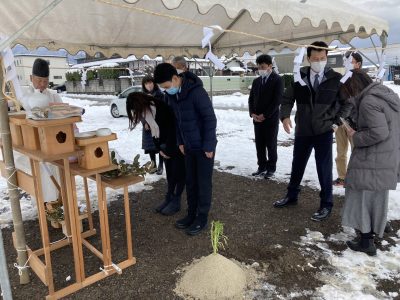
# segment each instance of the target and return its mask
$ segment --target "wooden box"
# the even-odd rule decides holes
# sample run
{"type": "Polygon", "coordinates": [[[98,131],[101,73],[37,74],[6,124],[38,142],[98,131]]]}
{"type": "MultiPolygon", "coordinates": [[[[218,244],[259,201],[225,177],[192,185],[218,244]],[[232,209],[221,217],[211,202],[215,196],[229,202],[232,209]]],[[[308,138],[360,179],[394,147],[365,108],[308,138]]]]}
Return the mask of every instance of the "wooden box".
{"type": "Polygon", "coordinates": [[[27,124],[26,114],[22,113],[24,114],[19,114],[9,115],[11,136],[13,145],[17,146],[21,146],[23,145],[26,149],[31,150],[40,150],[40,145],[39,136],[37,128],[32,127],[27,124]]]}
{"type": "MultiPolygon", "coordinates": [[[[39,147],[44,154],[50,155],[54,155],[72,152],[75,150],[74,140],[74,136],[73,123],[82,121],[80,117],[72,117],[70,118],[61,119],[55,120],[32,120],[28,119],[26,122],[27,127],[37,131],[37,140],[35,139],[35,146],[37,141],[39,141],[39,147]]],[[[24,142],[24,146],[27,147],[25,143],[25,136],[23,133],[24,142]]],[[[30,150],[36,150],[35,148],[30,150]]]]}
{"type": "Polygon", "coordinates": [[[12,144],[16,146],[22,146],[23,144],[23,139],[21,125],[25,123],[26,115],[24,114],[16,114],[12,115],[9,115],[10,129],[12,144]]]}
{"type": "Polygon", "coordinates": [[[74,133],[72,124],[65,125],[61,125],[48,127],[39,127],[38,130],[40,142],[40,147],[42,152],[49,155],[59,154],[66,153],[74,151],[74,133]]]}
{"type": "Polygon", "coordinates": [[[107,136],[96,137],[90,138],[84,138],[76,139],[77,146],[80,146],[84,153],[78,159],[80,167],[87,169],[94,169],[108,166],[111,164],[109,152],[108,141],[113,140],[117,138],[115,133],[107,136]]]}
{"type": "Polygon", "coordinates": [[[40,148],[40,142],[39,138],[38,129],[25,124],[26,125],[21,125],[21,129],[23,141],[23,144],[24,148],[31,150],[39,150],[40,148]]]}

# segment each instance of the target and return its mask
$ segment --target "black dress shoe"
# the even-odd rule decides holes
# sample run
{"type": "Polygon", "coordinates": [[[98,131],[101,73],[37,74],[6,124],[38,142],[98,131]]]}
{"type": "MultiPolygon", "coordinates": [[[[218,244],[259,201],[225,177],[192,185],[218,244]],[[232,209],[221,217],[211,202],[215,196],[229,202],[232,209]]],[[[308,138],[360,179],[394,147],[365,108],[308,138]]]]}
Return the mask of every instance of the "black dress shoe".
{"type": "Polygon", "coordinates": [[[181,229],[185,229],[191,226],[193,223],[195,219],[195,217],[191,216],[187,216],[181,219],[176,221],[175,226],[176,228],[181,229]]]}
{"type": "Polygon", "coordinates": [[[165,200],[160,204],[158,206],[154,208],[154,211],[157,213],[161,213],[162,210],[170,203],[172,199],[171,197],[172,195],[168,193],[167,193],[165,197],[165,200]]]}
{"type": "Polygon", "coordinates": [[[254,172],[250,175],[254,176],[258,176],[262,175],[267,171],[266,168],[261,168],[259,167],[256,172],[254,172]]]}
{"type": "Polygon", "coordinates": [[[362,238],[361,240],[351,241],[347,241],[346,244],[351,250],[359,252],[363,252],[370,256],[375,256],[377,252],[373,239],[368,240],[363,243],[362,238]]]}
{"type": "Polygon", "coordinates": [[[193,236],[198,234],[206,227],[207,223],[207,221],[202,220],[198,218],[197,218],[190,227],[188,227],[185,231],[187,234],[193,236]]]}
{"type": "Polygon", "coordinates": [[[280,208],[292,205],[297,205],[297,199],[292,199],[288,197],[286,197],[282,199],[275,202],[273,203],[274,207],[279,208],[280,208]]]}
{"type": "Polygon", "coordinates": [[[273,171],[267,171],[264,175],[264,179],[269,179],[273,176],[275,172],[273,171]]]}
{"type": "Polygon", "coordinates": [[[384,231],[386,233],[390,233],[394,231],[390,223],[388,222],[387,221],[384,231]]]}
{"type": "Polygon", "coordinates": [[[315,213],[312,215],[311,220],[316,221],[322,221],[326,219],[330,216],[331,212],[331,209],[326,207],[321,209],[320,209],[315,213]]]}

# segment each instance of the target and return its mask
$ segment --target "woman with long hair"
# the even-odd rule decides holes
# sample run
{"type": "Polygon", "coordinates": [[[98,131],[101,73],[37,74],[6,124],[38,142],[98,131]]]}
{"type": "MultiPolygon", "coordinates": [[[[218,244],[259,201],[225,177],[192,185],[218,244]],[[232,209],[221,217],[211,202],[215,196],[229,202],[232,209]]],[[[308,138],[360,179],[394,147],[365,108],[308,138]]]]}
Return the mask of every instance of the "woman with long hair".
{"type": "Polygon", "coordinates": [[[129,121],[129,130],[136,128],[137,124],[144,121],[148,124],[150,132],[156,148],[165,160],[168,188],[165,199],[160,205],[154,209],[164,215],[172,215],[179,211],[181,206],[181,196],[185,186],[185,165],[184,158],[177,145],[176,137],[175,116],[168,104],[163,101],[144,93],[135,92],[130,94],[127,99],[127,110],[129,121]]]}
{"type": "Polygon", "coordinates": [[[354,148],[351,155],[345,180],[345,202],[342,217],[342,225],[351,227],[361,232],[361,238],[346,243],[351,250],[363,252],[371,256],[376,255],[376,248],[374,244],[374,234],[382,238],[387,220],[388,200],[389,190],[395,190],[398,182],[400,182],[400,98],[391,89],[379,83],[374,82],[363,70],[353,70],[352,76],[341,86],[341,93],[352,101],[355,109],[356,122],[356,131],[345,123],[346,130],[353,140],[354,148]]]}
{"type": "MultiPolygon", "coordinates": [[[[156,159],[156,155],[158,151],[154,143],[148,124],[144,122],[143,124],[142,139],[142,148],[146,154],[149,154],[150,158],[156,168],[157,166],[156,159]]],[[[164,95],[159,88],[157,84],[155,84],[152,76],[146,75],[142,80],[142,91],[147,94],[152,96],[160,100],[164,100],[164,95]]],[[[156,173],[161,176],[163,172],[163,157],[159,154],[159,162],[158,167],[156,173]]]]}

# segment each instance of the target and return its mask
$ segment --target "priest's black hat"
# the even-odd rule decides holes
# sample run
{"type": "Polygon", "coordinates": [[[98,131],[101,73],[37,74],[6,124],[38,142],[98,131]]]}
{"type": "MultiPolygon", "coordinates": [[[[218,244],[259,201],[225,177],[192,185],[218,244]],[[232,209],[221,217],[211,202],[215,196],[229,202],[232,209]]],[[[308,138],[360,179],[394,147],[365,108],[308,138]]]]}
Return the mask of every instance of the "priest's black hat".
{"type": "Polygon", "coordinates": [[[32,70],[32,75],[34,75],[40,77],[49,77],[49,64],[46,60],[39,58],[37,58],[34,62],[32,70]]]}

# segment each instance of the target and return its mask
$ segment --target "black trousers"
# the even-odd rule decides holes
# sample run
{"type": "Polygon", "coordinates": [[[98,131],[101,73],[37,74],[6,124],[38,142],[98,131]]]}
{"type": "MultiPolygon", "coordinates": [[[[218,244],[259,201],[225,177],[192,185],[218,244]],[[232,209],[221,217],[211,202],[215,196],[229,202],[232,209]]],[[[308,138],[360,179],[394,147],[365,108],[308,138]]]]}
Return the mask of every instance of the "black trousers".
{"type": "Polygon", "coordinates": [[[211,207],[212,193],[212,179],[214,162],[215,152],[213,158],[207,158],[202,150],[185,151],[186,177],[186,186],[188,210],[188,215],[190,216],[199,218],[207,221],[209,211],[211,207]]]}
{"type": "MultiPolygon", "coordinates": [[[[158,151],[148,151],[148,153],[150,157],[151,161],[155,162],[154,163],[154,167],[157,167],[156,158],[156,153],[157,155],[158,151]]],[[[159,154],[159,167],[162,168],[163,166],[163,161],[164,161],[163,157],[159,154]]]]}
{"type": "Polygon", "coordinates": [[[168,188],[168,194],[180,197],[185,187],[186,175],[185,160],[183,155],[179,152],[176,156],[164,160],[165,164],[167,180],[168,188]]]}
{"type": "Polygon", "coordinates": [[[291,176],[288,188],[287,197],[293,199],[297,199],[300,188],[300,184],[304,174],[305,169],[313,148],[314,150],[318,177],[321,188],[320,195],[320,208],[326,207],[330,208],[333,206],[332,185],[332,170],[333,166],[332,157],[333,132],[329,132],[315,136],[299,137],[295,136],[293,156],[291,176]]]}
{"type": "Polygon", "coordinates": [[[276,165],[278,157],[277,152],[277,138],[279,127],[279,119],[274,120],[266,120],[260,123],[254,123],[255,140],[257,155],[257,162],[260,169],[265,169],[268,171],[276,172],[276,165]]]}

